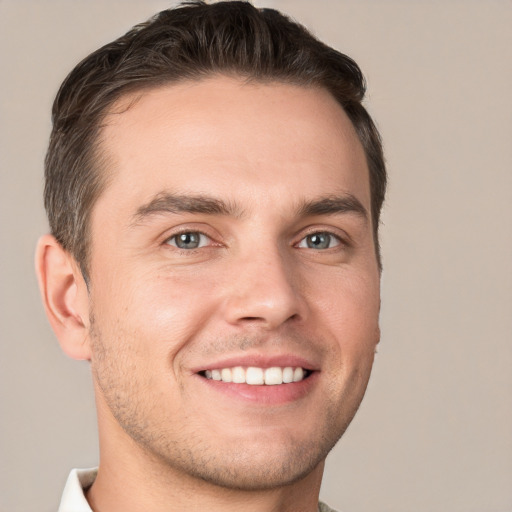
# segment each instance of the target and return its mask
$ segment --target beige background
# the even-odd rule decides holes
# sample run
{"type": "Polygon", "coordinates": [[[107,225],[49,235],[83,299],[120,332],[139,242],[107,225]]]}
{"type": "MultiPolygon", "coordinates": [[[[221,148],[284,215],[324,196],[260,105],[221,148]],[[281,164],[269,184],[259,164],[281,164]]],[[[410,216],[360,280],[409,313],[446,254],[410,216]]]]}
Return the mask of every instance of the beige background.
{"type": "MultiPolygon", "coordinates": [[[[384,260],[382,328],[383,336],[367,396],[352,426],[329,458],[321,496],[334,507],[347,512],[512,512],[512,2],[505,0],[457,1],[381,0],[312,1],[268,0],[264,4],[282,9],[312,28],[317,35],[359,61],[370,83],[368,104],[384,136],[390,175],[390,186],[382,233],[384,260]]],[[[0,203],[1,212],[0,301],[0,512],[55,511],[69,468],[96,465],[97,455],[94,408],[87,364],[71,361],[62,356],[41,308],[33,270],[33,248],[38,235],[46,230],[42,201],[42,163],[50,127],[49,115],[52,99],[63,77],[80,58],[170,3],[162,0],[59,1],[55,0],[0,0],[0,203]]]]}

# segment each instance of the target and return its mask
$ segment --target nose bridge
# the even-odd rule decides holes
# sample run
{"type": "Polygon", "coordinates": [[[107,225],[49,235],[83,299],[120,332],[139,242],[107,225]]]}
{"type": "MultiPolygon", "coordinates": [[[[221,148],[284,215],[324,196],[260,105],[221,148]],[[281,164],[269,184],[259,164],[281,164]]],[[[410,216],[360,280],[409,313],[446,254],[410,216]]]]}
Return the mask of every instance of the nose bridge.
{"type": "Polygon", "coordinates": [[[293,272],[292,263],[286,252],[280,249],[277,245],[262,244],[255,249],[239,256],[233,264],[231,272],[232,286],[226,302],[226,318],[231,324],[244,323],[258,323],[270,328],[276,327],[292,318],[297,318],[303,315],[302,298],[299,291],[298,282],[299,276],[293,272]]]}

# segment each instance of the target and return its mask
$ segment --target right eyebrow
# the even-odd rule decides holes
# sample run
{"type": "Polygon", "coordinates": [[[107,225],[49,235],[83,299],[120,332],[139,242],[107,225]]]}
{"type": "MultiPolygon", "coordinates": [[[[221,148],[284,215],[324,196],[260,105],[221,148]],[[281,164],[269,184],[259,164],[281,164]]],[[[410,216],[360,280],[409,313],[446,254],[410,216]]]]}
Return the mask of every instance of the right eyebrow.
{"type": "Polygon", "coordinates": [[[312,201],[303,202],[299,209],[300,214],[304,216],[326,215],[347,214],[353,214],[358,216],[366,222],[368,221],[369,215],[366,209],[360,201],[356,197],[351,194],[343,194],[341,195],[332,195],[320,197],[312,201]]]}
{"type": "Polygon", "coordinates": [[[168,213],[172,214],[187,213],[191,213],[212,215],[233,216],[238,217],[242,216],[242,210],[236,204],[230,203],[218,198],[202,195],[197,195],[175,194],[167,192],[161,192],[155,196],[147,203],[138,208],[133,217],[132,224],[139,224],[153,216],[168,213]]]}

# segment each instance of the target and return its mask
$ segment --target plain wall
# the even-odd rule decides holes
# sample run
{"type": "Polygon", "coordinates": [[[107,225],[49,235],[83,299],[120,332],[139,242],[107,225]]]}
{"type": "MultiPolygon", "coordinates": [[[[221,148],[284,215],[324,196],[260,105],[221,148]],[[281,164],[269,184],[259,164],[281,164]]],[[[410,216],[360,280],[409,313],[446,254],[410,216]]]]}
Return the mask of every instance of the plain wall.
{"type": "MultiPolygon", "coordinates": [[[[505,0],[472,1],[366,0],[270,0],[255,3],[283,10],[311,28],[320,38],[353,57],[361,65],[369,83],[367,105],[383,134],[390,178],[389,193],[383,216],[382,241],[384,260],[382,338],[367,396],[351,427],[328,459],[321,497],[334,507],[345,512],[512,512],[512,2],[505,0]]],[[[63,78],[82,57],[170,3],[162,0],[0,0],[0,238],[0,512],[55,511],[70,468],[97,464],[97,439],[94,406],[88,364],[68,360],[61,352],[42,311],[33,270],[33,251],[36,240],[47,228],[42,203],[43,160],[49,134],[51,102],[63,78]]]]}

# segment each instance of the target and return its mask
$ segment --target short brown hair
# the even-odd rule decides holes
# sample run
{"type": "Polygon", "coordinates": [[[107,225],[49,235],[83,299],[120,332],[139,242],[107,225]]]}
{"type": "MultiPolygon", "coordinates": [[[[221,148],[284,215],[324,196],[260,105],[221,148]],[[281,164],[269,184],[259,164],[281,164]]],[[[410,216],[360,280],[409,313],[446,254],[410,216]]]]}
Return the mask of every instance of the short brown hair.
{"type": "Polygon", "coordinates": [[[219,2],[210,5],[198,1],[185,3],[176,8],[162,11],[147,22],[137,25],[123,36],[94,52],[77,65],[63,82],[54,102],[52,113],[53,128],[45,163],[45,205],[52,233],[63,247],[73,255],[87,281],[90,214],[105,185],[106,173],[101,171],[98,143],[103,118],[114,103],[125,93],[184,80],[195,80],[214,74],[227,74],[262,82],[273,81],[311,87],[320,87],[329,91],[341,105],[353,124],[365,151],[370,175],[371,210],[378,261],[381,265],[378,238],[379,217],[386,189],[386,172],[380,136],[371,118],[361,103],[365,93],[365,80],[358,66],[352,59],[317,40],[305,28],[273,9],[259,9],[244,1],[219,2]]]}

